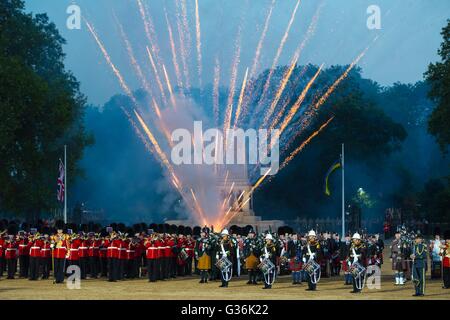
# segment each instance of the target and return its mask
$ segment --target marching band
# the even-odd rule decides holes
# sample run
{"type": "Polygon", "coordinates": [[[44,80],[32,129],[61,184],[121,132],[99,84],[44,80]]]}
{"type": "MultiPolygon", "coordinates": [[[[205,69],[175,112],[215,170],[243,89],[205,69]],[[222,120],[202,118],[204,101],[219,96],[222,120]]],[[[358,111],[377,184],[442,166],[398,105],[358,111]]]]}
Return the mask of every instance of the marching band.
{"type": "MultiPolygon", "coordinates": [[[[207,227],[202,228],[196,236],[188,226],[181,232],[174,230],[148,230],[130,234],[114,230],[111,226],[100,232],[76,232],[60,227],[53,234],[47,230],[41,234],[35,230],[31,232],[20,231],[16,234],[6,230],[0,233],[0,278],[6,270],[8,279],[15,279],[18,270],[19,277],[35,281],[39,279],[49,279],[52,269],[54,283],[63,283],[69,266],[79,266],[82,279],[105,277],[111,282],[147,276],[149,282],[163,281],[180,276],[190,276],[193,270],[199,275],[201,284],[220,278],[222,287],[228,287],[230,280],[242,272],[248,275],[248,285],[256,285],[260,281],[264,282],[264,289],[270,289],[279,275],[291,273],[293,286],[308,282],[307,291],[316,290],[321,278],[339,276],[343,270],[346,285],[353,285],[352,293],[361,293],[370,270],[373,266],[382,267],[384,243],[378,236],[357,233],[344,235],[342,242],[338,234],[311,230],[304,236],[296,233],[280,234],[269,231],[259,234],[250,228],[247,234],[237,234],[226,229],[217,233],[207,227]]],[[[424,243],[421,235],[407,232],[405,228],[399,228],[390,246],[392,268],[396,285],[403,285],[409,280],[414,284],[415,296],[425,295],[425,274],[430,251],[424,243]]],[[[445,232],[445,242],[440,244],[438,253],[442,258],[442,272],[443,288],[450,288],[450,233],[445,232]]]]}

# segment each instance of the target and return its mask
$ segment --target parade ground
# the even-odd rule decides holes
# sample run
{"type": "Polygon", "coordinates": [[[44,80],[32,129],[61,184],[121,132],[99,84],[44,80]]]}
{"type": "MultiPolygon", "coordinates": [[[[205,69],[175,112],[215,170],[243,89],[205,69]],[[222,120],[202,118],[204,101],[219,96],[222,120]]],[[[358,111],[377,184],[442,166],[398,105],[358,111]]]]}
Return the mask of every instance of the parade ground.
{"type": "Polygon", "coordinates": [[[394,286],[389,263],[384,263],[382,270],[381,288],[369,290],[366,286],[361,294],[351,294],[352,286],[344,286],[343,277],[321,278],[316,292],[305,291],[308,284],[292,285],[290,276],[279,277],[271,290],[263,290],[261,285],[246,285],[247,280],[245,274],[239,278],[233,278],[228,288],[219,288],[220,281],[213,281],[206,284],[199,284],[198,277],[181,278],[153,283],[149,283],[146,279],[127,280],[111,283],[103,279],[82,280],[80,289],[68,289],[66,284],[53,284],[52,280],[32,281],[25,279],[8,280],[0,279],[0,299],[5,300],[9,299],[16,300],[47,300],[51,299],[74,300],[153,300],[164,299],[237,300],[293,299],[342,300],[398,300],[413,299],[422,300],[426,299],[445,300],[450,300],[450,290],[441,289],[442,282],[438,280],[431,281],[427,276],[425,296],[420,298],[412,297],[414,290],[411,281],[402,286],[394,286]]]}

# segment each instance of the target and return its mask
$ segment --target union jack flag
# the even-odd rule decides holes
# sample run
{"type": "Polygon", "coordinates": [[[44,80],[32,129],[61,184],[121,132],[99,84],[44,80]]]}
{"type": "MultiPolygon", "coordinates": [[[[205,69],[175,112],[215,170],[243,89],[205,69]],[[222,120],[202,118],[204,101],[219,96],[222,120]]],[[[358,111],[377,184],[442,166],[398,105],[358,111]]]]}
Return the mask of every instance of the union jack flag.
{"type": "Polygon", "coordinates": [[[65,191],[65,170],[63,162],[62,162],[60,158],[59,169],[59,176],[57,182],[58,187],[57,192],[57,197],[58,201],[62,202],[64,201],[65,191]]]}

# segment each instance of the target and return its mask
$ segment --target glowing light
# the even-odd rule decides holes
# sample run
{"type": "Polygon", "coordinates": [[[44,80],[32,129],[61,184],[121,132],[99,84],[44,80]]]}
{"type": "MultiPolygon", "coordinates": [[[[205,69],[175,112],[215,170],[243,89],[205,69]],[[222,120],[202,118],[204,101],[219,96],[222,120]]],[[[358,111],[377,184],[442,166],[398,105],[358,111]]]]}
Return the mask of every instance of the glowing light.
{"type": "Polygon", "coordinates": [[[294,9],[291,15],[291,17],[288,24],[279,46],[268,75],[264,86],[260,101],[260,105],[262,103],[266,95],[269,88],[271,79],[275,70],[284,47],[289,35],[290,30],[295,19],[295,16],[298,8],[300,4],[300,0],[298,0],[294,9]]]}
{"type": "Polygon", "coordinates": [[[163,70],[167,86],[168,90],[170,94],[170,96],[171,102],[174,108],[176,108],[176,104],[172,88],[169,77],[164,64],[163,65],[163,70]]]}
{"type": "Polygon", "coordinates": [[[239,117],[241,112],[241,108],[243,100],[245,90],[247,82],[247,78],[249,69],[247,67],[245,74],[242,85],[240,93],[237,107],[235,116],[234,125],[233,127],[235,128],[238,122],[239,117]]]}
{"type": "Polygon", "coordinates": [[[202,86],[202,62],[201,41],[201,29],[199,11],[198,0],[195,0],[195,5],[196,35],[196,39],[197,59],[198,68],[199,84],[200,89],[202,86]]]}
{"type": "Polygon", "coordinates": [[[216,57],[215,62],[214,72],[213,93],[213,105],[214,111],[213,109],[214,114],[214,118],[216,123],[216,126],[218,126],[219,120],[219,102],[220,102],[219,98],[220,92],[219,93],[220,73],[220,63],[218,57],[216,57]]]}
{"type": "Polygon", "coordinates": [[[180,72],[179,65],[177,60],[177,56],[175,44],[173,37],[172,27],[171,27],[169,19],[165,8],[164,7],[165,17],[166,21],[169,35],[169,40],[171,51],[172,57],[172,61],[174,68],[178,86],[181,88],[183,85],[180,72]]]}
{"type": "Polygon", "coordinates": [[[164,103],[167,104],[167,99],[165,95],[165,91],[164,91],[162,83],[157,70],[156,66],[149,48],[148,49],[148,45],[146,48],[147,52],[152,68],[157,84],[160,90],[161,95],[164,103]]]}

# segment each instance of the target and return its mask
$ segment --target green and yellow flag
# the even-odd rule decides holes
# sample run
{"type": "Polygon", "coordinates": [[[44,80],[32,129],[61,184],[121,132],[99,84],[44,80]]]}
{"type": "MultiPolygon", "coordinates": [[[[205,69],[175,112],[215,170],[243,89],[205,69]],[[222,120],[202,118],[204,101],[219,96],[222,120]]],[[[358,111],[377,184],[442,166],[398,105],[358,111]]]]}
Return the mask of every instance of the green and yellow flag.
{"type": "Polygon", "coordinates": [[[342,166],[341,158],[338,159],[338,160],[334,162],[328,170],[325,177],[325,194],[329,196],[331,195],[329,188],[328,180],[330,175],[337,169],[341,168],[342,166]]]}

